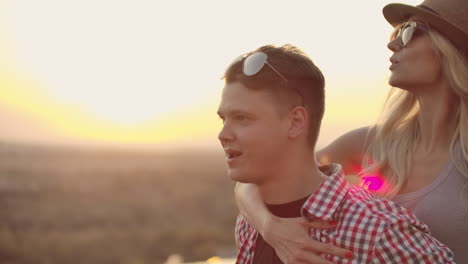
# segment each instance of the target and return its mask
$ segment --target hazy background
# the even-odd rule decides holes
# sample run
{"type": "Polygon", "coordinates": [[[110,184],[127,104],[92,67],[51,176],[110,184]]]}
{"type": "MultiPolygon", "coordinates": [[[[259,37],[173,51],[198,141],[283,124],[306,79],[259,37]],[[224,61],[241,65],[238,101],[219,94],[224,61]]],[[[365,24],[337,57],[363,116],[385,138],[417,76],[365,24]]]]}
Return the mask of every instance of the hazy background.
{"type": "MultiPolygon", "coordinates": [[[[344,132],[374,122],[386,94],[390,51],[385,47],[392,29],[382,16],[381,10],[388,0],[335,1],[299,0],[287,1],[239,1],[75,0],[2,0],[0,4],[0,263],[163,263],[170,254],[180,254],[187,261],[203,261],[213,256],[234,257],[233,226],[237,212],[232,195],[233,183],[226,176],[223,154],[217,140],[217,133],[221,127],[216,112],[223,83],[220,78],[226,66],[239,55],[265,44],[293,44],[303,49],[322,70],[327,79],[326,110],[318,146],[323,146],[344,132]]],[[[413,5],[421,1],[401,1],[413,5]]]]}

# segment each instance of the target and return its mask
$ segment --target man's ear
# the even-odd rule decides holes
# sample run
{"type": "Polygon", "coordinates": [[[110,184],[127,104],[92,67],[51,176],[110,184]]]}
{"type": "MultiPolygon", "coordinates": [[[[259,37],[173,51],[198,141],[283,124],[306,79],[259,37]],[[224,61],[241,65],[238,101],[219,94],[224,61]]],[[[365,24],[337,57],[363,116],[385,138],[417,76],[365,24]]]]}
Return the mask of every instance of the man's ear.
{"type": "Polygon", "coordinates": [[[289,113],[289,125],[288,136],[291,138],[295,138],[301,135],[302,134],[307,132],[308,124],[308,114],[306,110],[303,106],[295,106],[289,113]]]}

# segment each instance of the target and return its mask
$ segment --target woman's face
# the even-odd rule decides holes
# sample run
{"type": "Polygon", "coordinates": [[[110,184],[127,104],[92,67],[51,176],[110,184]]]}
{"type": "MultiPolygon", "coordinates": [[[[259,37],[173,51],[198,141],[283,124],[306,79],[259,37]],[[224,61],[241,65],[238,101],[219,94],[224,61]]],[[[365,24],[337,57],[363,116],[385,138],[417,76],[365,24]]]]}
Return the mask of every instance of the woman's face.
{"type": "MultiPolygon", "coordinates": [[[[388,48],[394,52],[390,59],[391,63],[390,69],[391,73],[389,84],[394,87],[396,87],[410,91],[415,91],[421,88],[433,85],[440,81],[442,77],[442,68],[440,56],[434,47],[428,33],[420,28],[416,28],[410,41],[403,47],[400,37],[397,37],[387,44],[388,48]]],[[[410,21],[422,22],[415,18],[411,18],[410,21]]]]}

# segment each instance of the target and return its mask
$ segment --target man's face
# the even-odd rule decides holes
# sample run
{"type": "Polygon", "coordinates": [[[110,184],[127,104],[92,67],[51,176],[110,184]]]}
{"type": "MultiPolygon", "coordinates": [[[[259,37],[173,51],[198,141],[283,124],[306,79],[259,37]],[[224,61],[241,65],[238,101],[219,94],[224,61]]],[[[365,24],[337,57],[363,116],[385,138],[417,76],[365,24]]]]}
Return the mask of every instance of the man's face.
{"type": "Polygon", "coordinates": [[[282,155],[288,140],[288,135],[289,121],[287,115],[280,115],[276,101],[273,95],[267,91],[261,90],[250,90],[242,84],[238,82],[234,82],[225,85],[223,90],[222,99],[218,110],[218,114],[223,121],[223,127],[218,137],[226,155],[228,170],[228,174],[233,180],[241,182],[261,184],[275,177],[275,168],[283,161],[282,155]]]}

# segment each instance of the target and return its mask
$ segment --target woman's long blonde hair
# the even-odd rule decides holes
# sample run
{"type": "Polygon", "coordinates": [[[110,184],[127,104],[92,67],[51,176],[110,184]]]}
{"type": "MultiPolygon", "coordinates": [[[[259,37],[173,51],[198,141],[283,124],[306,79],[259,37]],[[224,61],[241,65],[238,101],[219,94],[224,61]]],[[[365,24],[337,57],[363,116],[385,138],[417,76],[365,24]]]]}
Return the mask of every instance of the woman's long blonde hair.
{"type": "MultiPolygon", "coordinates": [[[[365,157],[372,157],[363,159],[364,174],[378,170],[385,173],[385,180],[390,188],[384,190],[379,194],[390,198],[398,194],[406,182],[411,168],[412,152],[419,136],[420,130],[418,122],[420,107],[415,95],[405,90],[392,87],[386,99],[382,113],[376,123],[371,129],[375,133],[371,139],[365,157]]],[[[438,33],[430,30],[429,35],[435,48],[439,53],[442,63],[442,68],[451,88],[458,98],[458,107],[455,113],[457,123],[456,130],[451,140],[451,157],[457,169],[468,179],[468,66],[467,59],[447,40],[438,33]],[[453,148],[458,139],[460,143],[463,160],[455,158],[453,148]]],[[[396,30],[392,35],[393,40],[396,35],[396,30]]]]}

